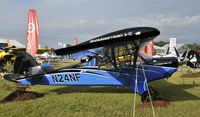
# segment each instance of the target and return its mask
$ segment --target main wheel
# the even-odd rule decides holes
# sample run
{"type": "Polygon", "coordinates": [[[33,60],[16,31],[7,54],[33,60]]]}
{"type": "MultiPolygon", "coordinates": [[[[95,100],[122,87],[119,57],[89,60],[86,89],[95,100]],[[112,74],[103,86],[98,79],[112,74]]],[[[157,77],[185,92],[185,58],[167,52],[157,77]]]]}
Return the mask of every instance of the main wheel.
{"type": "Polygon", "coordinates": [[[157,98],[158,92],[154,90],[151,90],[150,88],[150,94],[149,96],[148,91],[144,92],[141,96],[141,100],[144,104],[144,102],[149,102],[150,100],[150,95],[152,100],[156,100],[157,98]]]}

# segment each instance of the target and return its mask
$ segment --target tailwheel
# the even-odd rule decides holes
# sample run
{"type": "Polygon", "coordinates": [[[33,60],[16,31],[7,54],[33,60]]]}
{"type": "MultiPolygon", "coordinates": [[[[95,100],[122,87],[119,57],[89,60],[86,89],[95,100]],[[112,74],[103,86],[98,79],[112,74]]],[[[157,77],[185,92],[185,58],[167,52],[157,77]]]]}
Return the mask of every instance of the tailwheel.
{"type": "Polygon", "coordinates": [[[150,96],[149,95],[148,91],[144,92],[141,96],[141,100],[143,103],[146,102],[150,102],[150,98],[151,95],[151,99],[152,101],[157,99],[158,97],[158,92],[154,90],[154,89],[150,87],[149,89],[150,93],[150,96]]]}

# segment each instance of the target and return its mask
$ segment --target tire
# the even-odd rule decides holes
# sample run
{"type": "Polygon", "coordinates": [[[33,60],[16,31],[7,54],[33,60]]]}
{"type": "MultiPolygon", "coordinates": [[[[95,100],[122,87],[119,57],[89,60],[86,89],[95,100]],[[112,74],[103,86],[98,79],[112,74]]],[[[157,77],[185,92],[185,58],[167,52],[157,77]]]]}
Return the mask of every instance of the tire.
{"type": "MultiPolygon", "coordinates": [[[[141,96],[141,100],[143,103],[146,102],[150,102],[150,98],[147,90],[146,92],[144,92],[141,96]]],[[[158,99],[157,98],[158,93],[156,91],[152,90],[150,90],[151,99],[154,100],[158,99]]]]}

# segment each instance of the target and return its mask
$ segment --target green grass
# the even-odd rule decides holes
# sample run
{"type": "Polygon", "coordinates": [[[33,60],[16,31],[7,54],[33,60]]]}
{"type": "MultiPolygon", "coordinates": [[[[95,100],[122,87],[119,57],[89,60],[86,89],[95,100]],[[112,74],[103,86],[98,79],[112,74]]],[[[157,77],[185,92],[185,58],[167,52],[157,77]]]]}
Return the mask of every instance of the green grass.
{"type": "MultiPolygon", "coordinates": [[[[0,117],[65,117],[114,117],[132,117],[133,105],[134,93],[126,88],[108,87],[75,87],[53,86],[31,86],[28,90],[46,94],[45,96],[34,100],[4,103],[0,104],[0,117]]],[[[157,117],[199,117],[200,113],[200,78],[188,78],[183,80],[180,76],[180,72],[176,72],[171,78],[161,80],[151,83],[158,91],[161,97],[166,99],[170,101],[171,105],[166,108],[156,108],[155,110],[157,117]]],[[[4,98],[10,93],[15,90],[16,84],[0,79],[0,101],[4,98]]],[[[151,109],[141,109],[136,106],[136,117],[152,117],[153,115],[151,109]]],[[[136,105],[141,103],[139,95],[137,95],[136,105]]]]}

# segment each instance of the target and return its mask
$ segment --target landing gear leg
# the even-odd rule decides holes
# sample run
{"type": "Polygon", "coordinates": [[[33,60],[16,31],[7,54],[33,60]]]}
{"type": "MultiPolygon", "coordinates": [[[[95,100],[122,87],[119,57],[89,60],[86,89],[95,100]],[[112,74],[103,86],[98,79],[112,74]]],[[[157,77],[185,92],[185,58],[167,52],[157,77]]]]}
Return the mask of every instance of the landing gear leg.
{"type": "Polygon", "coordinates": [[[149,96],[148,91],[144,92],[141,96],[141,100],[143,103],[146,102],[150,102],[150,97],[151,95],[151,97],[152,101],[158,99],[158,92],[154,89],[151,87],[149,87],[150,94],[150,96],[149,96]]]}

